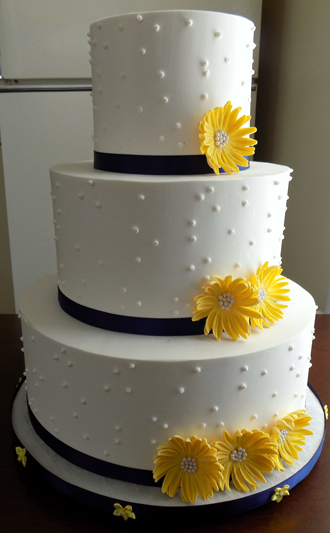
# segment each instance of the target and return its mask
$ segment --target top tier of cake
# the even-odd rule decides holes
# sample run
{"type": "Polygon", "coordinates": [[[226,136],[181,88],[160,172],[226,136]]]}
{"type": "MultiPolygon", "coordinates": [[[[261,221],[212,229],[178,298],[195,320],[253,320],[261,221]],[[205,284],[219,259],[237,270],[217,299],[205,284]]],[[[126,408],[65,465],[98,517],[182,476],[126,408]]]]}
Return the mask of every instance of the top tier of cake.
{"type": "Polygon", "coordinates": [[[241,107],[244,115],[250,114],[253,43],[254,26],[252,22],[239,16],[214,12],[177,10],[124,15],[108,18],[92,24],[90,34],[92,70],[95,152],[110,154],[165,155],[185,155],[200,154],[198,125],[204,114],[213,108],[223,106],[230,100],[234,107],[241,107]]]}

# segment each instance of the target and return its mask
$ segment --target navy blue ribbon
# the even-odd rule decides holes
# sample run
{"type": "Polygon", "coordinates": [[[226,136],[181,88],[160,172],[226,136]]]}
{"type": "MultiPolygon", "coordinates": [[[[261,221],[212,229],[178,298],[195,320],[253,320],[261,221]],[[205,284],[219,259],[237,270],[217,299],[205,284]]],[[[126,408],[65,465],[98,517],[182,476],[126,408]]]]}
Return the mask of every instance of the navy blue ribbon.
{"type": "Polygon", "coordinates": [[[205,319],[195,322],[190,318],[149,318],[118,315],[97,310],[84,306],[73,301],[66,296],[58,288],[58,300],[61,307],[65,312],[74,318],[82,322],[92,326],[116,332],[142,335],[163,336],[187,336],[202,335],[204,332],[205,319]]]}
{"type": "MultiPolygon", "coordinates": [[[[122,154],[104,153],[94,151],[94,168],[99,170],[113,172],[133,174],[156,175],[186,175],[209,174],[213,174],[213,171],[207,162],[206,156],[202,154],[192,155],[144,155],[122,154]]],[[[249,166],[246,167],[238,166],[239,170],[246,170],[249,166]]],[[[225,173],[221,167],[220,173],[225,173]]]]}

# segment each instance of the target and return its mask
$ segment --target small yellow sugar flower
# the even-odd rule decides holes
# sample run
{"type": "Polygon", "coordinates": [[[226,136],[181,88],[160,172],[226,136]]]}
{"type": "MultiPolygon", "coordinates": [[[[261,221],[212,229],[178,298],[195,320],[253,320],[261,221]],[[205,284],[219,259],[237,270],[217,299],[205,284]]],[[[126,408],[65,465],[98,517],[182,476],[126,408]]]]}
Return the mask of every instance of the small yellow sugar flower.
{"type": "Polygon", "coordinates": [[[328,406],[326,405],[324,405],[325,417],[327,421],[328,419],[328,406]]]}
{"type": "Polygon", "coordinates": [[[284,496],[289,496],[290,494],[288,490],[290,487],[289,485],[285,485],[281,488],[282,487],[278,487],[275,489],[275,493],[272,495],[271,499],[272,501],[276,501],[278,503],[282,500],[284,496]]]}
{"type": "Polygon", "coordinates": [[[25,448],[17,447],[15,449],[17,456],[17,460],[22,463],[23,467],[26,467],[27,459],[26,454],[26,450],[25,448]]]}
{"type": "Polygon", "coordinates": [[[132,506],[128,505],[123,508],[119,503],[115,503],[117,504],[114,504],[115,510],[113,513],[113,515],[118,516],[122,516],[125,521],[129,520],[128,519],[128,518],[135,519],[136,517],[134,513],[132,511],[132,506]]]}

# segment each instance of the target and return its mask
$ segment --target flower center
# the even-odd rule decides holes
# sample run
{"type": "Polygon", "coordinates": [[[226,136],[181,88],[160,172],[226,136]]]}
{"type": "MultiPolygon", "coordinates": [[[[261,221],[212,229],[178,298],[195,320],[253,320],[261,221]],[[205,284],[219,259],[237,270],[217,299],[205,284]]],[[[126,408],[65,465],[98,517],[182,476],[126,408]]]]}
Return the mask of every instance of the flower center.
{"type": "Polygon", "coordinates": [[[229,310],[235,302],[234,296],[229,293],[223,293],[223,294],[219,296],[219,304],[221,308],[222,309],[229,310]]]}
{"type": "Polygon", "coordinates": [[[285,429],[284,429],[280,431],[280,434],[281,438],[280,443],[282,443],[286,438],[288,434],[288,431],[285,429]]]}
{"type": "Polygon", "coordinates": [[[195,473],[197,470],[197,464],[196,459],[188,457],[189,458],[183,458],[181,464],[181,469],[182,469],[186,472],[191,473],[195,473]]]}
{"type": "Polygon", "coordinates": [[[214,137],[216,146],[223,147],[227,144],[229,140],[229,135],[228,137],[227,133],[222,130],[220,131],[216,131],[214,137]]]}
{"type": "Polygon", "coordinates": [[[258,298],[260,302],[264,302],[262,301],[264,300],[266,296],[266,292],[265,289],[259,289],[258,292],[258,298]]]}
{"type": "Polygon", "coordinates": [[[243,461],[247,458],[247,453],[245,449],[241,447],[240,447],[236,450],[235,448],[231,454],[231,460],[234,461],[242,462],[243,461]]]}

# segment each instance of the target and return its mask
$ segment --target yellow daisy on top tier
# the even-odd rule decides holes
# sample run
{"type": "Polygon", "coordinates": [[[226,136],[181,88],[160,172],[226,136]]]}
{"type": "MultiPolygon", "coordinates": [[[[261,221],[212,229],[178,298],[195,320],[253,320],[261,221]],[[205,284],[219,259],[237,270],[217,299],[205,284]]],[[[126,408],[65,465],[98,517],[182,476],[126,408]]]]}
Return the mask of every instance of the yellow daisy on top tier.
{"type": "Polygon", "coordinates": [[[222,467],[219,463],[216,454],[216,449],[208,444],[205,438],[201,439],[194,436],[189,439],[184,439],[178,435],[169,439],[168,443],[159,447],[158,452],[154,460],[155,466],[153,474],[156,483],[165,475],[161,491],[170,497],[174,497],[180,487],[182,501],[195,503],[197,499],[198,494],[203,501],[213,496],[213,491],[218,491],[222,478],[222,467]]]}
{"type": "Polygon", "coordinates": [[[248,167],[248,160],[243,156],[253,155],[256,150],[252,147],[258,142],[247,136],[257,131],[255,127],[241,127],[246,124],[252,117],[244,115],[238,118],[241,107],[233,109],[230,101],[223,107],[215,108],[204,115],[204,119],[200,123],[199,128],[201,133],[199,135],[201,147],[201,152],[206,155],[207,162],[217,175],[220,168],[229,174],[233,172],[239,172],[238,165],[244,167],[248,167]]]}
{"type": "Polygon", "coordinates": [[[288,306],[278,303],[280,301],[291,301],[287,294],[291,291],[287,288],[288,282],[286,278],[279,275],[282,273],[282,268],[276,265],[269,266],[267,261],[263,266],[259,267],[255,276],[251,279],[251,284],[257,292],[258,298],[258,303],[254,308],[262,314],[262,319],[251,318],[251,326],[261,329],[270,327],[274,322],[283,318],[283,314],[282,310],[288,306]]]}
{"type": "Polygon", "coordinates": [[[223,440],[212,444],[218,451],[217,456],[220,464],[224,467],[223,478],[221,485],[222,490],[225,488],[231,492],[229,482],[231,478],[237,490],[247,492],[249,491],[249,487],[253,490],[259,486],[255,479],[263,482],[267,481],[262,474],[272,472],[274,468],[275,464],[272,457],[277,455],[277,447],[275,443],[271,442],[269,435],[259,430],[248,431],[244,429],[242,431],[238,431],[232,436],[226,431],[224,431],[223,440]]]}
{"type": "MultiPolygon", "coordinates": [[[[304,410],[297,410],[287,415],[280,420],[273,429],[271,436],[271,441],[278,445],[278,453],[288,465],[292,466],[295,460],[299,459],[298,452],[302,450],[301,446],[305,445],[305,436],[314,434],[313,432],[304,428],[310,424],[311,416],[304,410]]],[[[276,463],[276,470],[284,470],[283,464],[278,456],[276,463]]]]}
{"type": "Polygon", "coordinates": [[[207,317],[204,329],[205,336],[212,330],[217,340],[221,339],[223,330],[235,341],[240,337],[246,338],[250,333],[249,319],[262,320],[262,315],[255,307],[258,302],[258,297],[254,288],[243,278],[232,279],[231,275],[223,279],[217,276],[213,276],[202,289],[205,293],[194,298],[197,304],[193,311],[194,315],[191,320],[196,321],[207,317]]]}

